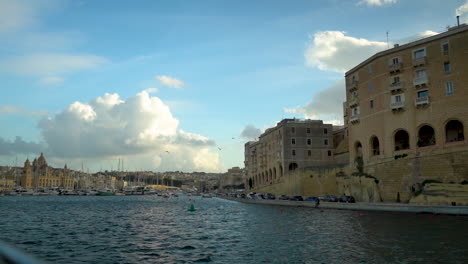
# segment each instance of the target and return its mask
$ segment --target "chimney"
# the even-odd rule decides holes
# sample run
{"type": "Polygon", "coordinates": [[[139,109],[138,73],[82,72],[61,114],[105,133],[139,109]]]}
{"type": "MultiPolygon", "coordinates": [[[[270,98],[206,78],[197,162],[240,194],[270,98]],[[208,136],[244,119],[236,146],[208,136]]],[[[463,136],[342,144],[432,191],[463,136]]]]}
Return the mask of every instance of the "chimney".
{"type": "Polygon", "coordinates": [[[400,47],[399,46],[399,44],[394,44],[394,48],[400,47]]]}
{"type": "Polygon", "coordinates": [[[457,24],[458,28],[460,26],[459,17],[461,16],[457,15],[457,24]]]}

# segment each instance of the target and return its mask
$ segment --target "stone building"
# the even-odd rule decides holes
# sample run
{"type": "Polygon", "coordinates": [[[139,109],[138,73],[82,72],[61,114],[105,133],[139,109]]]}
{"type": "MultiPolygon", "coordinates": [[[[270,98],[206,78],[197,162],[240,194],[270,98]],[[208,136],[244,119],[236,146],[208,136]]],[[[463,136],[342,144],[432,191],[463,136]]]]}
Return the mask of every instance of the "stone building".
{"type": "Polygon", "coordinates": [[[58,169],[48,166],[47,162],[43,154],[41,153],[40,157],[33,160],[32,165],[28,158],[24,164],[23,171],[21,177],[20,184],[22,188],[29,189],[60,187],[66,189],[74,189],[75,185],[75,179],[70,175],[70,171],[66,166],[62,169],[58,169]]]}
{"type": "Polygon", "coordinates": [[[449,29],[445,32],[380,52],[367,59],[346,73],[346,95],[345,122],[348,126],[349,145],[351,166],[356,168],[379,179],[383,200],[409,200],[421,186],[420,182],[430,179],[446,182],[459,182],[468,179],[468,142],[466,138],[468,119],[468,26],[464,24],[449,29]]]}
{"type": "Polygon", "coordinates": [[[284,119],[274,127],[268,129],[260,136],[258,141],[250,141],[245,144],[245,175],[246,173],[245,185],[246,189],[251,189],[275,183],[281,180],[284,175],[299,169],[333,163],[333,126],[330,124],[325,124],[320,120],[312,120],[284,119]]]}
{"type": "Polygon", "coordinates": [[[226,190],[238,188],[240,186],[244,183],[244,169],[242,169],[238,167],[233,167],[229,169],[228,169],[227,173],[220,175],[219,180],[219,187],[222,189],[228,189],[226,190]]]}

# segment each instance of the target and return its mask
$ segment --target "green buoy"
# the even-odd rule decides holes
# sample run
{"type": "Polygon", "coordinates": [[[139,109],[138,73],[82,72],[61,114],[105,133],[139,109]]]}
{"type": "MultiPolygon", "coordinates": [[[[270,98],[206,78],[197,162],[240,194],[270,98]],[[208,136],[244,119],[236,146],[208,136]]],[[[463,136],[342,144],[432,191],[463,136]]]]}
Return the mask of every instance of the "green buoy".
{"type": "Polygon", "coordinates": [[[193,203],[189,206],[191,207],[187,210],[190,211],[195,211],[195,208],[193,203]]]}

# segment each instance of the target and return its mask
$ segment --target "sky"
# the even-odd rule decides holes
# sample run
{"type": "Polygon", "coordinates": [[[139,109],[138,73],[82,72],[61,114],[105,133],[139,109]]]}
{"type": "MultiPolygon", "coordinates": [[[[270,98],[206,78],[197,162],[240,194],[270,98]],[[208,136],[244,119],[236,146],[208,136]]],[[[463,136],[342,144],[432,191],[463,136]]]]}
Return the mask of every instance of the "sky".
{"type": "Polygon", "coordinates": [[[463,23],[468,22],[468,0],[304,0],[278,1],[270,0],[130,1],[52,0],[0,0],[0,165],[21,165],[26,158],[33,159],[43,152],[51,166],[84,169],[89,171],[116,170],[121,159],[126,170],[223,172],[234,166],[243,167],[245,142],[256,139],[260,133],[285,118],[299,118],[320,119],[336,125],[342,124],[342,103],[345,99],[344,72],[377,52],[384,50],[396,43],[402,44],[441,32],[456,24],[456,15],[460,15],[463,23]]]}

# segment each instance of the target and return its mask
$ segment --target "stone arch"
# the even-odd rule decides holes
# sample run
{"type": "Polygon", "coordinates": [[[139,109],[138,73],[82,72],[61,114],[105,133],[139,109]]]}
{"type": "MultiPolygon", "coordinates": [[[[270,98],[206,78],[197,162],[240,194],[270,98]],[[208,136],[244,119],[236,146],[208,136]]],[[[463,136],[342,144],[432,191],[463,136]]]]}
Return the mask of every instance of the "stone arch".
{"type": "Polygon", "coordinates": [[[419,147],[423,147],[428,146],[435,145],[436,141],[435,136],[435,132],[431,125],[424,125],[420,127],[418,131],[418,137],[417,146],[419,147]]]}
{"type": "Polygon", "coordinates": [[[445,126],[445,132],[446,142],[451,142],[464,141],[464,128],[463,123],[458,120],[454,119],[448,121],[445,126]]]}
{"type": "Polygon", "coordinates": [[[362,157],[363,153],[362,155],[362,143],[361,145],[360,141],[356,141],[354,145],[354,149],[355,151],[356,157],[362,157]]]}
{"type": "Polygon", "coordinates": [[[294,162],[293,162],[289,164],[289,171],[293,171],[297,169],[298,168],[298,164],[294,162]]]}
{"type": "Polygon", "coordinates": [[[409,135],[407,131],[403,129],[400,129],[396,131],[394,135],[394,139],[395,151],[408,149],[410,148],[409,141],[409,135]]]}
{"type": "Polygon", "coordinates": [[[271,168],[269,170],[269,181],[270,183],[273,179],[273,174],[271,168]]]}
{"type": "Polygon", "coordinates": [[[370,142],[371,150],[371,154],[372,156],[376,156],[380,155],[380,143],[378,137],[374,135],[374,136],[371,137],[370,142]]]}
{"type": "Polygon", "coordinates": [[[249,178],[249,183],[248,181],[249,189],[252,189],[253,185],[253,183],[252,178],[249,178]]]}
{"type": "Polygon", "coordinates": [[[273,178],[275,181],[277,176],[276,171],[276,167],[273,167],[273,178]]]}
{"type": "Polygon", "coordinates": [[[282,177],[283,175],[283,168],[281,164],[279,166],[279,173],[280,175],[278,176],[282,177]]]}

